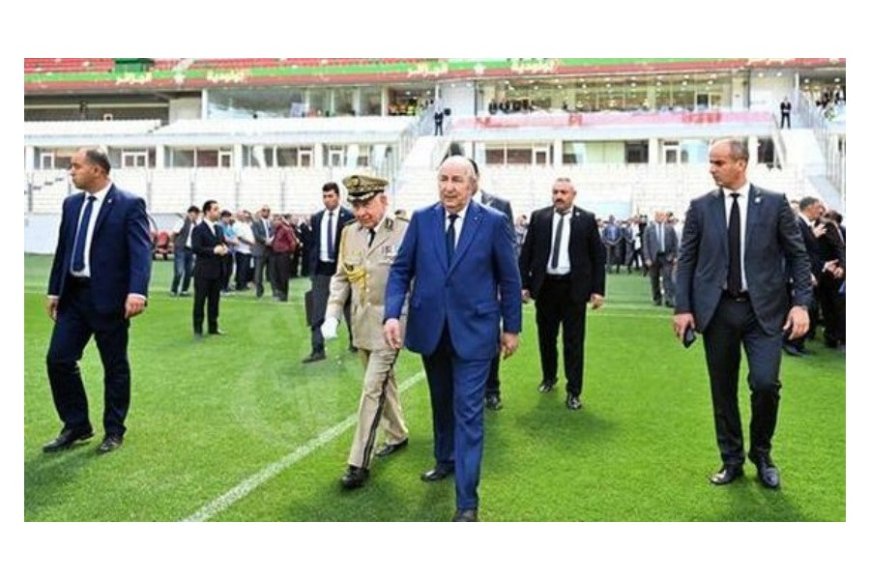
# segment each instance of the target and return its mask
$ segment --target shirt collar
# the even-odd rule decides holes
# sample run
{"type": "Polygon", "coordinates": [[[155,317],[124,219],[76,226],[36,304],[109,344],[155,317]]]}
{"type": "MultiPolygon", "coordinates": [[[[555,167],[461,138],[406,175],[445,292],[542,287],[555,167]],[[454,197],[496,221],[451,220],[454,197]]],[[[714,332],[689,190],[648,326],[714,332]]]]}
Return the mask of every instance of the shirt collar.
{"type": "MultiPolygon", "coordinates": [[[[460,220],[464,221],[467,212],[471,202],[468,203],[463,209],[457,212],[456,213],[456,214],[460,220]]],[[[447,219],[450,214],[445,207],[445,219],[447,219]]]]}
{"type": "Polygon", "coordinates": [[[86,196],[92,196],[96,198],[95,201],[98,202],[102,202],[107,194],[112,185],[112,181],[109,181],[106,186],[98,191],[92,193],[90,192],[84,192],[86,196]]]}
{"type": "Polygon", "coordinates": [[[723,191],[726,196],[730,196],[731,193],[738,193],[740,197],[737,199],[747,199],[750,189],[751,185],[747,180],[739,189],[734,190],[723,188],[723,191]]]}

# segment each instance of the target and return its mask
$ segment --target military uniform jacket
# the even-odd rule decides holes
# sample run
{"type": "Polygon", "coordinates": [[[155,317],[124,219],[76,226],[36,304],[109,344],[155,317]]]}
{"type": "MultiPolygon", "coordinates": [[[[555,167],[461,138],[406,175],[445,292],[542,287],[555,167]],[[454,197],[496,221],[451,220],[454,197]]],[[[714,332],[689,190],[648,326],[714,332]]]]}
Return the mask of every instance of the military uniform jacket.
{"type": "MultiPolygon", "coordinates": [[[[378,229],[369,247],[369,230],[354,220],[342,230],[336,274],[331,279],[326,316],[340,319],[343,307],[349,293],[352,297],[351,320],[355,346],[367,350],[382,350],[390,348],[383,337],[384,305],[385,291],[390,268],[395,258],[408,226],[407,219],[388,215],[378,229]]],[[[403,335],[408,305],[404,306],[400,322],[403,335]]]]}

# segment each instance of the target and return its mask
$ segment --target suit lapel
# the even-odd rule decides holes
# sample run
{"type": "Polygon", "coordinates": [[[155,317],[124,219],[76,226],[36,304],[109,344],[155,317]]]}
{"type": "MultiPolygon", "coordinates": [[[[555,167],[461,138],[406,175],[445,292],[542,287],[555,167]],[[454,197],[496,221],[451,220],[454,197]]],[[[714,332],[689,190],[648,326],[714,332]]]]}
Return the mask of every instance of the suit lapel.
{"type": "Polygon", "coordinates": [[[553,220],[554,208],[551,206],[546,208],[542,214],[543,218],[541,226],[543,238],[546,242],[546,246],[548,251],[544,259],[548,259],[549,255],[552,251],[553,237],[553,220]]]}
{"type": "Polygon", "coordinates": [[[100,211],[97,217],[96,223],[94,227],[93,236],[96,237],[102,224],[104,223],[106,218],[112,210],[114,208],[116,195],[115,194],[115,187],[113,184],[108,191],[105,198],[102,203],[100,211]]]}
{"type": "MultiPolygon", "coordinates": [[[[581,219],[581,210],[576,207],[572,207],[571,212],[571,228],[569,234],[568,244],[569,258],[571,260],[571,264],[577,264],[575,246],[577,241],[581,239],[580,235],[582,226],[583,227],[581,219]]],[[[552,225],[552,220],[550,222],[552,225]]]]}
{"type": "Polygon", "coordinates": [[[476,234],[483,219],[483,211],[480,205],[472,201],[469,203],[465,218],[457,245],[451,270],[459,263],[471,245],[476,234]]]}
{"type": "Polygon", "coordinates": [[[752,231],[754,227],[759,221],[759,216],[762,209],[762,197],[754,185],[751,184],[747,201],[747,220],[745,236],[745,243],[747,248],[751,246],[751,241],[752,231]]]}
{"type": "Polygon", "coordinates": [[[438,261],[446,273],[448,268],[446,249],[446,241],[444,225],[445,221],[445,212],[442,204],[437,204],[431,213],[431,217],[433,221],[431,227],[433,234],[431,238],[438,261]]]}
{"type": "Polygon", "coordinates": [[[715,193],[710,196],[710,201],[712,225],[715,229],[713,235],[720,240],[720,249],[727,262],[728,256],[728,235],[727,224],[725,214],[727,210],[725,199],[725,194],[721,188],[715,193]]]}

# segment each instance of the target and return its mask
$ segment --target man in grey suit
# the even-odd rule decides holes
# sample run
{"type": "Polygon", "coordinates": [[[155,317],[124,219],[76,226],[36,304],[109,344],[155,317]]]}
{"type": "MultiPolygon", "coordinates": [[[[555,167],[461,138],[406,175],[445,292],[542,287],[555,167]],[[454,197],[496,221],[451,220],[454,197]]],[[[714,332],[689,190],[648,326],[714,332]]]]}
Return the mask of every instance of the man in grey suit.
{"type": "Polygon", "coordinates": [[[272,238],[274,234],[271,223],[270,212],[270,208],[264,205],[259,212],[257,217],[252,220],[251,227],[255,243],[252,249],[252,254],[254,258],[254,281],[256,292],[256,297],[261,298],[264,292],[264,286],[263,281],[264,273],[271,283],[270,271],[271,249],[272,238]]]}
{"type": "Polygon", "coordinates": [[[642,248],[644,262],[649,272],[654,305],[661,306],[664,293],[664,302],[667,307],[673,307],[674,301],[673,267],[677,259],[678,243],[676,233],[672,225],[668,224],[666,212],[655,211],[655,221],[644,229],[642,248]]]}
{"type": "Polygon", "coordinates": [[[723,465],[709,480],[716,485],[728,484],[743,475],[744,449],[737,393],[742,345],[747,355],[751,396],[750,443],[748,457],[756,465],[762,486],[776,489],[780,484],[779,472],[771,458],[771,441],[775,430],[779,400],[782,333],[793,339],[805,334],[809,326],[808,307],[812,299],[809,261],[796,221],[785,196],[761,189],[747,181],[748,149],[741,140],[722,140],[713,144],[709,154],[711,174],[718,188],[692,201],[686,215],[677,273],[677,299],[673,323],[675,334],[687,344],[687,332],[702,332],[712,395],[716,434],[723,465]],[[788,296],[788,272],[793,280],[793,294],[788,296]]]}

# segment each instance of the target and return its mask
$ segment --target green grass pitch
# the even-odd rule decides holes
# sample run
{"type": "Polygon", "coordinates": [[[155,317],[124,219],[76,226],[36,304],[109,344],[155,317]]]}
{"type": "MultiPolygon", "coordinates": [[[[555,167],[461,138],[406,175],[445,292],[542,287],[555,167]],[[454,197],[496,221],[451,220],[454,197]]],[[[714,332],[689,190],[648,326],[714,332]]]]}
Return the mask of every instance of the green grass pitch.
{"type": "MultiPolygon", "coordinates": [[[[25,256],[24,410],[24,521],[177,521],[198,516],[220,521],[445,521],[454,510],[453,480],[426,485],[418,476],[433,464],[430,404],[419,355],[404,351],[397,366],[411,444],[399,454],[372,463],[372,476],[364,488],[346,493],[337,482],[345,466],[361,387],[362,367],[348,350],[343,324],[338,339],[327,344],[328,360],[310,365],[300,364],[310,347],[300,299],[309,281],[293,280],[290,303],[279,303],[242,293],[222,298],[220,321],[228,336],[192,341],[191,299],[168,296],[172,262],[154,262],[149,308],[131,328],[132,399],[125,445],[115,453],[98,457],[94,451],[101,436],[102,370],[94,343],[90,343],[81,362],[96,439],[61,454],[45,455],[40,446],[56,435],[60,426],[51,401],[44,361],[52,325],[43,308],[50,258],[25,256]]],[[[845,521],[845,355],[811,341],[814,357],[783,359],[781,409],[773,453],[784,479],[780,492],[762,489],[750,464],[745,479],[724,488],[713,487],[705,478],[719,467],[702,345],[686,350],[672,337],[669,310],[651,306],[647,278],[625,274],[609,276],[606,306],[588,316],[583,410],[573,413],[564,408],[564,375],[554,393],[543,395],[535,390],[540,378],[533,305],[526,305],[519,353],[501,364],[503,411],[487,412],[479,514],[484,521],[845,521]]],[[[740,385],[745,433],[748,429],[748,386],[740,385]]]]}

